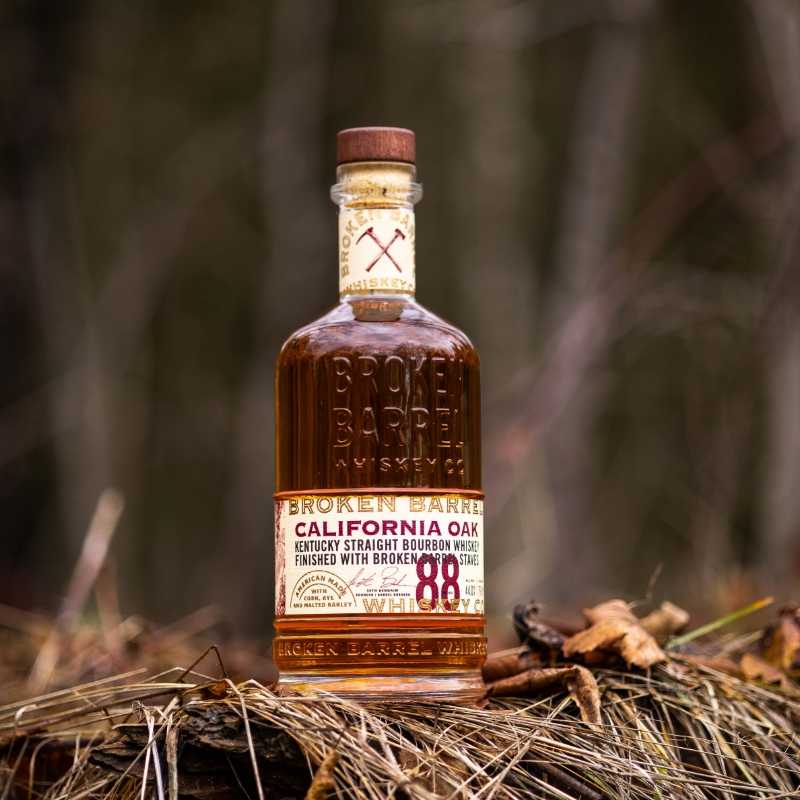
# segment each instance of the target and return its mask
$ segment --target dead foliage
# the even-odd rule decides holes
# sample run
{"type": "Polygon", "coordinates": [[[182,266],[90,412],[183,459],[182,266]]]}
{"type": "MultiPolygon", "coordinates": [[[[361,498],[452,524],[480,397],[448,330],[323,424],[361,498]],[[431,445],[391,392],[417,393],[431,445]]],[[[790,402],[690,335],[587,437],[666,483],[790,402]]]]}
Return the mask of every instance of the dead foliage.
{"type": "Polygon", "coordinates": [[[753,680],[759,680],[769,684],[779,684],[785,688],[790,687],[790,681],[786,674],[783,670],[761,657],[755,654],[747,652],[742,655],[740,666],[741,671],[746,678],[753,680]]]}
{"type": "MultiPolygon", "coordinates": [[[[800,721],[800,693],[785,666],[795,612],[782,610],[765,633],[698,643],[695,632],[668,641],[662,651],[646,628],[620,600],[587,610],[588,630],[568,636],[540,620],[533,603],[515,615],[524,646],[486,664],[487,699],[473,708],[439,703],[359,704],[340,698],[278,693],[255,681],[233,682],[221,657],[209,677],[192,670],[170,670],[143,681],[140,673],[129,673],[14,701],[0,708],[0,797],[4,800],[167,800],[243,800],[405,797],[414,800],[441,798],[577,798],[599,800],[778,798],[796,794],[800,785],[800,759],[795,738],[800,721]],[[779,666],[765,656],[778,653],[779,666]]],[[[650,628],[664,639],[678,632],[679,610],[667,609],[650,628]]]]}
{"type": "Polygon", "coordinates": [[[339,760],[339,756],[335,749],[330,749],[315,774],[306,796],[305,800],[327,800],[329,792],[335,789],[335,782],[333,778],[333,772],[339,760]]]}
{"type": "Polygon", "coordinates": [[[619,652],[629,666],[647,668],[666,660],[666,656],[651,634],[633,614],[622,600],[612,600],[584,611],[589,627],[571,637],[563,644],[562,651],[567,657],[608,648],[619,652]]]}
{"type": "Polygon", "coordinates": [[[654,610],[641,619],[641,624],[654,638],[665,640],[674,635],[681,632],[688,624],[690,618],[688,612],[668,601],[664,601],[659,608],[654,610]]]}
{"type": "Polygon", "coordinates": [[[566,688],[578,707],[583,721],[595,724],[600,723],[600,696],[595,678],[589,670],[579,664],[555,668],[531,668],[512,676],[495,681],[488,686],[487,697],[495,697],[511,695],[537,694],[556,685],[566,688]]]}
{"type": "Polygon", "coordinates": [[[82,686],[0,708],[2,775],[9,799],[75,800],[85,797],[131,800],[135,797],[240,800],[313,797],[382,798],[400,793],[413,800],[432,800],[437,797],[525,798],[529,796],[633,799],[784,798],[800,786],[800,772],[795,735],[800,718],[800,692],[743,680],[706,666],[669,659],[646,672],[571,667],[554,678],[548,694],[532,697],[491,697],[484,708],[430,704],[360,705],[342,699],[278,695],[253,681],[237,684],[227,680],[225,696],[205,699],[217,679],[191,684],[177,682],[179,672],[136,683],[134,675],[82,686]],[[597,690],[597,720],[582,720],[582,677],[588,674],[597,690]]]}
{"type": "Polygon", "coordinates": [[[761,655],[764,660],[786,672],[791,669],[800,645],[800,614],[796,605],[790,605],[780,609],[774,622],[766,629],[760,645],[761,655]]]}

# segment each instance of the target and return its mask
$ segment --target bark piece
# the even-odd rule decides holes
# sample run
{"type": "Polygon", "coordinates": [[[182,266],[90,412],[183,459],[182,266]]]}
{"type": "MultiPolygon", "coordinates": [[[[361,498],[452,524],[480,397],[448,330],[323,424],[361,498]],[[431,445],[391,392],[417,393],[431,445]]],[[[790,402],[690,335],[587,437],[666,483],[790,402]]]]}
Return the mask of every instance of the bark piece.
{"type": "Polygon", "coordinates": [[[335,788],[335,782],[333,778],[333,772],[339,760],[339,755],[335,750],[330,749],[320,765],[314,777],[306,795],[304,800],[327,800],[328,793],[335,788]]]}
{"type": "Polygon", "coordinates": [[[746,653],[742,656],[741,663],[741,668],[746,678],[756,680],[760,680],[769,684],[779,684],[784,688],[789,688],[791,684],[787,676],[780,668],[760,657],[751,653],[746,653]]]}
{"type": "MultiPolygon", "coordinates": [[[[250,744],[240,716],[223,704],[186,706],[179,713],[173,733],[176,739],[173,743],[163,730],[156,737],[163,775],[177,776],[178,796],[200,800],[250,800],[258,796],[251,763],[250,744]],[[171,743],[174,750],[171,758],[168,751],[171,743]],[[174,770],[169,766],[170,757],[174,763],[174,770]]],[[[311,782],[304,756],[297,742],[285,731],[251,719],[251,738],[258,762],[263,788],[282,798],[299,798],[304,796],[311,782]]],[[[89,762],[120,775],[130,768],[129,775],[143,778],[144,758],[136,759],[149,741],[149,729],[145,724],[118,725],[113,734],[100,746],[93,748],[89,756],[89,762]]],[[[150,768],[147,781],[153,782],[155,772],[150,768]]]]}
{"type": "Polygon", "coordinates": [[[668,601],[664,601],[659,608],[653,611],[641,620],[642,625],[652,636],[666,638],[683,630],[689,622],[689,613],[668,601]]]}
{"type": "Polygon", "coordinates": [[[590,627],[567,640],[562,649],[565,656],[572,656],[610,647],[620,653],[629,666],[635,666],[645,669],[665,660],[666,656],[652,636],[621,600],[613,600],[583,611],[590,627]]]}

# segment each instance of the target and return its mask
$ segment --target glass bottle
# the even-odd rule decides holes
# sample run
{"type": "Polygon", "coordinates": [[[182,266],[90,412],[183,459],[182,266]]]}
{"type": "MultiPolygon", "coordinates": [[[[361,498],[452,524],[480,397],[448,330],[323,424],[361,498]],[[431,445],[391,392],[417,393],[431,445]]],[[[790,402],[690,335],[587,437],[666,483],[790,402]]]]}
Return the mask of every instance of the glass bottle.
{"type": "Polygon", "coordinates": [[[282,685],[301,691],[316,689],[368,699],[474,699],[484,692],[479,670],[485,658],[483,566],[483,495],[481,491],[479,359],[467,335],[415,302],[414,205],[422,195],[414,164],[414,134],[403,129],[361,128],[339,133],[337,180],[330,193],[339,208],[339,259],[340,303],[290,337],[281,350],[276,367],[276,637],[273,650],[282,685]]]}

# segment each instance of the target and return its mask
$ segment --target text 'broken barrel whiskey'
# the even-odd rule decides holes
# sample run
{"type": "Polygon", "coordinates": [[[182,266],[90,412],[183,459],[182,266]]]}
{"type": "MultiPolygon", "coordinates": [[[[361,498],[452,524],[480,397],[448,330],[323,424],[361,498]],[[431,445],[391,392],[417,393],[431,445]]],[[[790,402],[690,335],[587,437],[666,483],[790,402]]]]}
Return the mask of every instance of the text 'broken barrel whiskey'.
{"type": "Polygon", "coordinates": [[[483,512],[480,471],[480,396],[478,356],[468,337],[415,302],[415,203],[422,197],[416,181],[414,135],[409,130],[365,127],[339,133],[337,181],[330,194],[339,207],[339,305],[292,335],[283,347],[277,362],[276,637],[273,650],[282,684],[302,691],[315,688],[367,698],[475,698],[483,693],[480,669],[485,658],[483,512]]]}

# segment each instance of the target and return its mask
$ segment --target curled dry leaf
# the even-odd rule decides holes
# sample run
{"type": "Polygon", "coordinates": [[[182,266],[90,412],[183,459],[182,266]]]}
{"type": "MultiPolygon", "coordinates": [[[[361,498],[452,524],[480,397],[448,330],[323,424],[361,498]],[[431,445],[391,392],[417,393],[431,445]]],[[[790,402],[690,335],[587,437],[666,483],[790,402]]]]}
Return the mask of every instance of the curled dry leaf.
{"type": "Polygon", "coordinates": [[[589,627],[566,641],[563,646],[563,652],[566,657],[586,653],[603,648],[611,648],[617,650],[628,664],[643,668],[647,668],[666,660],[666,656],[653,637],[633,614],[622,600],[612,600],[584,611],[589,627]]]}
{"type": "Polygon", "coordinates": [[[600,710],[600,695],[596,681],[592,673],[583,666],[575,665],[573,675],[566,678],[566,684],[572,698],[579,708],[583,721],[593,725],[600,725],[601,721],[600,710]]]}
{"type": "Polygon", "coordinates": [[[572,667],[547,668],[533,668],[516,675],[501,679],[489,685],[487,691],[487,696],[520,695],[518,694],[536,693],[557,684],[562,683],[566,673],[572,671],[572,667]]]}
{"type": "Polygon", "coordinates": [[[514,621],[521,643],[525,644],[535,650],[544,650],[559,653],[563,644],[567,637],[561,632],[541,621],[538,617],[539,606],[532,601],[526,605],[518,605],[514,611],[514,621]]]}
{"type": "Polygon", "coordinates": [[[784,671],[790,670],[800,645],[800,618],[797,606],[791,605],[779,609],[777,619],[766,630],[761,643],[761,655],[764,660],[784,671]]]}
{"type": "Polygon", "coordinates": [[[519,674],[496,681],[489,686],[487,692],[487,697],[509,695],[534,694],[557,685],[566,687],[579,708],[582,720],[593,725],[600,725],[600,694],[595,678],[589,670],[578,664],[564,667],[552,668],[533,668],[519,674]]]}
{"type": "Polygon", "coordinates": [[[789,688],[791,684],[787,676],[780,668],[760,657],[751,653],[746,653],[742,656],[741,663],[741,669],[747,679],[760,680],[766,683],[773,684],[779,684],[784,688],[789,688]]]}
{"type": "Polygon", "coordinates": [[[659,608],[653,611],[641,620],[642,625],[652,636],[666,638],[683,630],[689,622],[689,613],[668,601],[664,601],[659,608]]]}
{"type": "Polygon", "coordinates": [[[319,767],[314,777],[306,795],[305,800],[327,800],[328,796],[328,792],[335,788],[335,783],[333,779],[333,772],[339,760],[339,755],[335,750],[330,749],[319,767]]]}
{"type": "Polygon", "coordinates": [[[491,659],[485,662],[482,669],[482,676],[485,683],[489,684],[501,679],[515,675],[542,664],[538,654],[525,651],[516,654],[491,659]]]}

